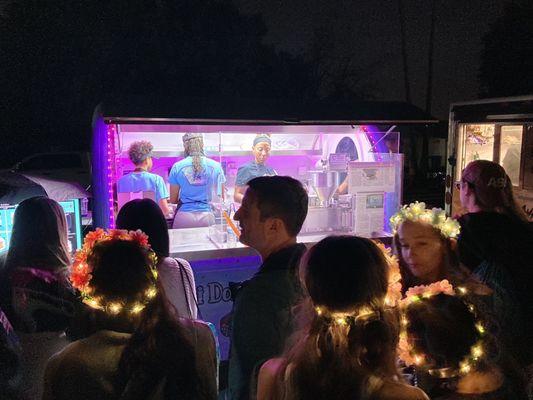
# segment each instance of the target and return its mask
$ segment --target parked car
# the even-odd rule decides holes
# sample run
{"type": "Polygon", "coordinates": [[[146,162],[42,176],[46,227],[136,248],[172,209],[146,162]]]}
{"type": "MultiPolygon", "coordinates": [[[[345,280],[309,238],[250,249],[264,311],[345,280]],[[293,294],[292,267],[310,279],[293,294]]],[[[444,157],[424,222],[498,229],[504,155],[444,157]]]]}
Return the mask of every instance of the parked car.
{"type": "Polygon", "coordinates": [[[79,183],[86,190],[91,186],[91,166],[89,152],[55,152],[53,153],[39,153],[31,155],[16,163],[11,169],[13,172],[17,172],[24,175],[28,175],[45,178],[58,181],[73,182],[79,183]]]}

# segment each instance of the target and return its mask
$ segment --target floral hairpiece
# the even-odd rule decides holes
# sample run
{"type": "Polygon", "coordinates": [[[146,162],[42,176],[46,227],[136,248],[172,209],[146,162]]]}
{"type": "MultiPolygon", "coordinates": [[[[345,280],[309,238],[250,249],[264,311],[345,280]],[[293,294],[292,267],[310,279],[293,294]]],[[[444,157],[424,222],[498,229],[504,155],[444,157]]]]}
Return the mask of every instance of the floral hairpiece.
{"type": "Polygon", "coordinates": [[[156,283],[157,279],[157,257],[151,248],[148,242],[148,236],[139,230],[135,231],[131,231],[115,229],[105,230],[99,228],[89,233],[85,236],[83,247],[75,253],[74,258],[69,277],[73,287],[79,290],[83,302],[92,308],[102,310],[116,315],[122,311],[127,310],[133,314],[138,314],[157,293],[156,283]],[[142,248],[148,252],[148,256],[150,260],[151,280],[150,286],[143,295],[143,301],[129,304],[123,301],[107,301],[102,297],[93,297],[94,288],[89,285],[92,278],[92,268],[87,261],[96,243],[114,241],[118,240],[135,242],[142,248]]]}
{"type": "MultiPolygon", "coordinates": [[[[406,293],[405,298],[400,301],[400,307],[402,311],[400,337],[399,335],[398,354],[399,358],[408,366],[413,365],[421,366],[425,363],[426,357],[422,354],[416,353],[408,339],[407,329],[409,322],[406,316],[406,309],[410,304],[415,303],[438,294],[455,295],[462,296],[467,294],[467,289],[463,287],[454,288],[446,279],[426,286],[424,285],[412,287],[406,293]]],[[[469,355],[468,353],[459,364],[458,370],[451,368],[445,368],[429,370],[430,374],[440,377],[449,377],[469,373],[472,369],[473,365],[478,362],[483,355],[483,349],[482,340],[480,340],[471,347],[469,355]]],[[[482,336],[485,332],[485,326],[478,320],[475,327],[482,336]]],[[[476,316],[476,311],[474,305],[466,303],[470,312],[476,316]]]]}
{"type": "Polygon", "coordinates": [[[416,202],[404,206],[395,214],[390,219],[390,225],[395,235],[400,224],[408,220],[427,223],[438,229],[444,237],[451,238],[456,238],[460,232],[460,224],[455,220],[449,217],[447,217],[445,211],[439,208],[426,209],[426,204],[423,202],[416,202]]]}

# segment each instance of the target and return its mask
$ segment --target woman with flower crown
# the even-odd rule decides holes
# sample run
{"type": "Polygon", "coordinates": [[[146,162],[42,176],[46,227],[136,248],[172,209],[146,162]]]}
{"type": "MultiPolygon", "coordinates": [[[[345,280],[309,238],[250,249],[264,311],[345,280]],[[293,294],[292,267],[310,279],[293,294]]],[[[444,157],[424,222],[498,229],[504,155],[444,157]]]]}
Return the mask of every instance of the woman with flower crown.
{"type": "Polygon", "coordinates": [[[387,260],[380,248],[368,239],[351,236],[332,236],[322,240],[310,249],[303,259],[300,268],[300,277],[309,296],[307,302],[302,306],[301,314],[306,320],[302,329],[281,358],[269,359],[260,369],[257,390],[258,400],[277,399],[429,399],[421,390],[403,383],[396,369],[397,315],[385,306],[389,285],[387,260]]]}
{"type": "Polygon", "coordinates": [[[92,319],[98,330],[89,337],[74,342],[50,359],[46,369],[43,399],[215,399],[217,395],[217,359],[215,342],[208,326],[199,321],[178,318],[169,307],[157,281],[157,257],[148,244],[148,237],[140,231],[106,230],[97,229],[86,236],[83,248],[77,252],[71,269],[70,280],[80,292],[82,301],[92,309],[92,319]]]}
{"type": "Polygon", "coordinates": [[[401,303],[402,315],[402,329],[400,335],[400,358],[408,365],[415,365],[419,384],[435,400],[479,400],[524,399],[524,392],[507,378],[498,364],[500,348],[486,328],[486,322],[481,319],[478,310],[464,299],[465,288],[457,287],[457,294],[448,282],[439,282],[430,286],[420,286],[407,292],[406,297],[401,303]]]}
{"type": "Polygon", "coordinates": [[[460,230],[460,226],[456,221],[446,216],[442,209],[427,209],[424,203],[415,202],[409,205],[403,206],[390,220],[394,235],[394,248],[399,260],[403,291],[418,285],[428,284],[446,279],[454,283],[465,283],[469,278],[470,273],[460,265],[454,249],[460,230]]]}

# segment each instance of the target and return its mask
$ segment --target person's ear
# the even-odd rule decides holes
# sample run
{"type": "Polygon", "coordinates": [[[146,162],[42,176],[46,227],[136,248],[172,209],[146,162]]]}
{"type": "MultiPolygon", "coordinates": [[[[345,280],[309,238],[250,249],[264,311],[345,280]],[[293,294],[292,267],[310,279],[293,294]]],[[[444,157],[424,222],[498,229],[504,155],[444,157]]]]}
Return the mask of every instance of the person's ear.
{"type": "Polygon", "coordinates": [[[453,238],[449,238],[451,250],[455,252],[457,249],[457,239],[453,238]]]}

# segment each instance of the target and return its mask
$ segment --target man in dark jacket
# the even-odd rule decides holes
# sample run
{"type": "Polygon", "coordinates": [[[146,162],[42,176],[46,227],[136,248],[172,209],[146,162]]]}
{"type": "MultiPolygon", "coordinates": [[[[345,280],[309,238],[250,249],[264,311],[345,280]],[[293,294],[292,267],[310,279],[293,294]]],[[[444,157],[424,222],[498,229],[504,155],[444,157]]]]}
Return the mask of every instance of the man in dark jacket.
{"type": "Polygon", "coordinates": [[[299,298],[300,290],[297,274],[297,267],[300,259],[305,250],[305,245],[296,243],[296,237],[300,230],[307,214],[308,196],[300,182],[290,177],[273,176],[256,178],[250,181],[240,209],[235,213],[235,220],[239,221],[241,230],[240,241],[256,250],[261,255],[263,262],[258,272],[248,281],[244,282],[234,301],[229,368],[229,398],[241,400],[249,398],[251,388],[250,383],[254,373],[264,361],[283,352],[286,338],[292,333],[291,309],[299,298]]]}

